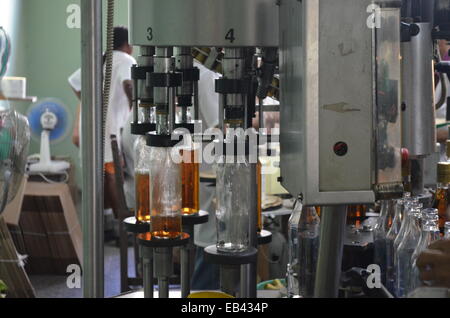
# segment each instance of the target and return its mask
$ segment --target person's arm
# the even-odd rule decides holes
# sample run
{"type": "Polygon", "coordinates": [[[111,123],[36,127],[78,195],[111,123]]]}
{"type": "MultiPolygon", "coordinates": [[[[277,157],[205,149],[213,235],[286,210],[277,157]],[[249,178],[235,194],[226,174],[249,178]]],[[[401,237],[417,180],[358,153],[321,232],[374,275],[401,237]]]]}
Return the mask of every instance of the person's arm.
{"type": "Polygon", "coordinates": [[[440,40],[439,43],[439,47],[441,58],[443,58],[448,55],[449,55],[450,45],[448,41],[444,40],[440,40]]]}
{"type": "Polygon", "coordinates": [[[417,260],[417,265],[420,271],[420,278],[422,281],[426,281],[433,286],[446,287],[450,288],[450,240],[440,240],[432,243],[427,250],[422,253],[417,260]]]}
{"type": "Polygon", "coordinates": [[[449,138],[448,133],[448,129],[447,127],[445,128],[437,129],[437,141],[440,143],[445,143],[448,139],[449,138]]]}
{"type": "Polygon", "coordinates": [[[76,118],[75,121],[73,129],[72,141],[75,146],[79,148],[80,146],[80,133],[79,129],[81,112],[81,104],[79,104],[77,108],[76,118]]]}
{"type": "Polygon", "coordinates": [[[123,82],[123,86],[124,90],[129,102],[129,106],[131,110],[132,109],[133,91],[133,81],[131,80],[126,80],[124,81],[123,82]]]}

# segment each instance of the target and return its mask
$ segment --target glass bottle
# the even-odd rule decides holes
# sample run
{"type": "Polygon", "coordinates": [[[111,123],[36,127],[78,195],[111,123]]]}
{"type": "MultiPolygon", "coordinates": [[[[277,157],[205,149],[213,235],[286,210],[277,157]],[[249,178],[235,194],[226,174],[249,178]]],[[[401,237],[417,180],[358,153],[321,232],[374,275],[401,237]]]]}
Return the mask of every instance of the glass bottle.
{"type": "Polygon", "coordinates": [[[266,197],[265,190],[266,190],[265,175],[265,168],[263,164],[262,158],[258,158],[256,176],[257,174],[257,185],[258,197],[257,204],[258,222],[257,229],[260,234],[263,229],[263,209],[262,207],[266,197]]]}
{"type": "Polygon", "coordinates": [[[310,298],[314,296],[314,290],[319,249],[320,235],[320,219],[315,208],[316,207],[303,207],[300,218],[299,226],[298,230],[299,234],[299,288],[300,296],[306,298],[310,298]]]}
{"type": "Polygon", "coordinates": [[[379,265],[381,269],[381,275],[383,284],[387,283],[386,282],[386,240],[387,234],[389,230],[395,210],[395,200],[382,200],[381,203],[381,208],[380,215],[377,220],[374,230],[373,234],[374,238],[375,258],[375,264],[379,265]]]}
{"type": "Polygon", "coordinates": [[[364,205],[349,205],[347,209],[347,224],[350,225],[354,225],[357,227],[360,225],[361,221],[366,215],[366,206],[364,205]]]}
{"type": "Polygon", "coordinates": [[[287,276],[287,289],[288,297],[291,298],[299,297],[300,294],[298,277],[299,273],[299,234],[298,232],[302,209],[302,205],[300,201],[297,201],[288,222],[288,253],[287,276]]]}
{"type": "Polygon", "coordinates": [[[411,261],[413,253],[419,242],[421,234],[420,221],[422,204],[419,204],[412,208],[409,214],[407,214],[407,221],[405,234],[398,247],[396,254],[396,261],[395,268],[396,266],[397,287],[396,291],[397,293],[397,297],[406,297],[410,283],[410,279],[412,271],[412,265],[411,261]]]}
{"type": "Polygon", "coordinates": [[[402,216],[404,207],[405,199],[398,199],[395,204],[395,214],[393,219],[392,224],[386,236],[386,287],[391,293],[395,294],[395,281],[394,258],[394,242],[400,230],[402,222],[402,216]]]}
{"type": "Polygon", "coordinates": [[[424,209],[422,212],[422,216],[421,221],[422,225],[422,229],[419,242],[416,247],[413,254],[411,259],[412,269],[411,278],[410,276],[409,285],[406,294],[412,291],[416,288],[420,286],[419,271],[416,265],[416,262],[420,254],[433,242],[440,239],[440,233],[438,223],[439,218],[437,209],[424,209]]]}
{"type": "Polygon", "coordinates": [[[288,261],[287,272],[288,298],[300,297],[309,298],[314,296],[314,288],[319,247],[320,231],[320,220],[315,207],[304,207],[298,200],[288,223],[289,232],[288,233],[288,261]]]}
{"type": "Polygon", "coordinates": [[[446,240],[450,240],[450,222],[446,222],[445,225],[444,231],[444,235],[443,239],[446,240]]]}
{"type": "Polygon", "coordinates": [[[447,221],[450,214],[450,209],[448,195],[448,185],[450,182],[450,161],[447,162],[442,162],[438,163],[437,172],[437,176],[438,182],[435,197],[434,208],[438,209],[439,219],[439,227],[443,232],[446,220],[447,221]]]}
{"type": "MultiPolygon", "coordinates": [[[[408,223],[410,219],[411,210],[419,205],[418,200],[417,198],[406,198],[404,202],[404,206],[402,210],[403,211],[402,216],[402,221],[399,232],[394,242],[394,254],[395,254],[400,244],[403,239],[408,228],[408,223]]],[[[394,255],[394,259],[395,259],[395,255],[394,255]]]]}
{"type": "Polygon", "coordinates": [[[200,145],[187,138],[188,140],[186,144],[181,148],[182,162],[181,166],[182,174],[182,213],[185,215],[192,215],[198,213],[200,209],[199,194],[199,156],[201,149],[200,145]]]}
{"type": "Polygon", "coordinates": [[[374,238],[374,262],[380,266],[381,270],[382,283],[385,284],[386,282],[386,243],[386,239],[392,217],[394,215],[395,205],[395,200],[382,200],[381,203],[381,209],[380,214],[375,225],[373,234],[374,238]]]}
{"type": "Polygon", "coordinates": [[[141,136],[136,140],[134,148],[136,161],[135,166],[135,201],[136,199],[135,214],[136,220],[139,222],[150,222],[150,192],[149,188],[150,184],[150,172],[149,168],[150,156],[150,149],[147,145],[145,136],[141,136]]]}
{"type": "Polygon", "coordinates": [[[179,153],[179,149],[170,147],[151,147],[150,168],[150,195],[151,217],[151,232],[154,237],[160,239],[174,239],[179,237],[182,232],[181,211],[182,207],[181,182],[181,164],[174,161],[175,156],[172,151],[179,153]]]}
{"type": "Polygon", "coordinates": [[[225,162],[225,158],[217,164],[216,172],[217,176],[216,185],[216,193],[217,201],[216,214],[217,236],[217,247],[218,251],[235,253],[245,251],[249,246],[249,224],[250,218],[249,213],[251,206],[251,184],[251,172],[252,166],[246,160],[230,163],[225,162]]]}

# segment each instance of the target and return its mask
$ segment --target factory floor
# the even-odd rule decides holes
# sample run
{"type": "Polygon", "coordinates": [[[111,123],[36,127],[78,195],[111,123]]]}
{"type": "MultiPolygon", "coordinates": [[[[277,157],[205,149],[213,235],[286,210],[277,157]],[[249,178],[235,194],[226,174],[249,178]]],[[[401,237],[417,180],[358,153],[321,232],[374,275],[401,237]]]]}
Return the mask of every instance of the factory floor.
{"type": "MultiPolygon", "coordinates": [[[[69,289],[66,284],[67,276],[41,275],[30,275],[30,279],[38,298],[82,298],[82,289],[69,289]]],[[[120,294],[120,277],[119,270],[120,266],[119,253],[119,248],[115,246],[115,241],[105,243],[104,255],[105,253],[105,297],[112,297],[120,294]]],[[[129,274],[133,276],[135,275],[134,264],[134,251],[131,246],[129,249],[129,260],[128,264],[129,270],[129,274]]]]}

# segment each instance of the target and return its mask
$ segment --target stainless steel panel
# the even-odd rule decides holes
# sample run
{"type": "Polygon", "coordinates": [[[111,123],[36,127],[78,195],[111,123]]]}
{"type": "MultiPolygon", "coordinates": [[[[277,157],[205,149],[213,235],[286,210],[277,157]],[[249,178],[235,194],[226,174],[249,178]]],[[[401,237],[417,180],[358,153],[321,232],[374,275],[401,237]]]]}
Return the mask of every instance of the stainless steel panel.
{"type": "MultiPolygon", "coordinates": [[[[300,2],[292,0],[281,1],[280,10],[280,80],[282,84],[280,94],[283,106],[280,113],[280,140],[281,152],[280,163],[282,179],[282,184],[292,195],[297,196],[305,191],[307,173],[306,150],[307,132],[306,128],[305,86],[305,53],[306,55],[303,27],[305,23],[304,7],[308,2],[300,2]]],[[[308,34],[317,47],[317,22],[314,29],[310,24],[308,34]]],[[[310,59],[312,67],[317,66],[317,56],[312,53],[310,59]]],[[[317,117],[308,119],[313,123],[312,128],[318,124],[317,117]]],[[[310,78],[310,84],[316,83],[317,79],[310,78]]],[[[311,52],[313,52],[312,42],[309,46],[311,52]]],[[[318,12],[314,12],[314,16],[318,16],[318,12]]]]}
{"type": "Polygon", "coordinates": [[[320,0],[319,75],[319,165],[320,191],[371,191],[372,146],[372,104],[373,100],[372,43],[372,29],[367,27],[367,8],[372,1],[350,0],[320,0]],[[345,143],[348,148],[347,154],[340,156],[336,154],[334,148],[337,143],[345,143]]]}
{"type": "Polygon", "coordinates": [[[129,0],[130,24],[130,36],[132,45],[173,46],[203,46],[236,47],[254,46],[267,47],[278,47],[278,8],[276,0],[150,0],[129,0]]]}
{"type": "MultiPolygon", "coordinates": [[[[350,86],[357,85],[361,89],[365,89],[364,84],[371,89],[371,55],[365,63],[363,84],[347,78],[353,76],[360,78],[361,65],[352,66],[346,59],[349,51],[359,52],[363,55],[367,54],[367,39],[356,36],[356,29],[365,34],[370,31],[365,31],[368,14],[366,10],[370,1],[364,1],[365,5],[359,0],[305,0],[300,2],[295,0],[282,0],[280,7],[280,61],[281,95],[281,166],[282,184],[294,196],[302,194],[304,205],[330,205],[374,202],[374,194],[370,186],[372,170],[370,166],[372,119],[370,102],[362,111],[347,111],[344,104],[343,115],[335,114],[331,111],[324,111],[323,106],[350,101],[350,109],[355,107],[358,90],[350,86]],[[363,171],[363,175],[350,192],[349,177],[343,188],[330,184],[324,186],[328,191],[324,191],[319,186],[319,164],[321,155],[327,156],[328,147],[321,148],[320,139],[332,138],[336,133],[345,137],[345,129],[351,130],[353,134],[349,138],[352,146],[363,144],[362,150],[367,149],[366,153],[355,154],[350,157],[354,164],[353,170],[345,163],[338,161],[355,179],[355,171],[363,171]],[[326,38],[323,30],[333,31],[341,28],[342,24],[350,34],[336,32],[342,40],[326,38]],[[336,125],[331,121],[336,118],[343,121],[332,130],[322,127],[324,120],[327,124],[336,125]],[[353,95],[347,97],[345,87],[335,88],[342,80],[348,84],[347,90],[353,95]],[[333,77],[334,81],[328,79],[331,70],[340,72],[342,78],[333,77]],[[345,62],[348,67],[345,73],[333,64],[345,62]],[[362,137],[371,135],[369,140],[357,140],[358,135],[362,137]],[[329,98],[326,90],[333,91],[329,98]],[[326,118],[328,113],[332,114],[330,118],[326,118]]],[[[326,109],[337,109],[329,105],[326,109]]],[[[331,166],[322,173],[332,170],[331,166]]],[[[371,90],[368,94],[370,100],[372,94],[371,90]]]]}
{"type": "Polygon", "coordinates": [[[400,103],[401,60],[400,53],[400,9],[383,9],[380,10],[380,28],[376,29],[376,61],[377,65],[376,104],[376,119],[377,125],[376,138],[376,184],[399,183],[402,181],[401,169],[401,126],[400,103]]]}

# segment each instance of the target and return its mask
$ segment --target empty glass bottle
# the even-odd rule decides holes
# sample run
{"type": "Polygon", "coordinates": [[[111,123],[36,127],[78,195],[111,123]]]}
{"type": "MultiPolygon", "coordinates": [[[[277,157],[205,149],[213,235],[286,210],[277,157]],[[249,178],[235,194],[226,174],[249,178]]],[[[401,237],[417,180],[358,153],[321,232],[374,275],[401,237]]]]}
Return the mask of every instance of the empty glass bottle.
{"type": "MultiPolygon", "coordinates": [[[[402,210],[403,211],[402,216],[402,221],[399,232],[394,242],[394,253],[395,254],[408,228],[409,216],[411,212],[411,210],[419,204],[417,198],[406,198],[404,202],[404,206],[402,210]]],[[[394,255],[394,259],[395,259],[395,255],[394,255]]]]}
{"type": "Polygon", "coordinates": [[[316,207],[304,207],[301,214],[299,226],[299,289],[301,297],[314,297],[314,290],[318,257],[320,237],[320,219],[315,208],[316,207]]]}
{"type": "Polygon", "coordinates": [[[385,281],[386,283],[386,287],[391,293],[395,294],[395,281],[394,258],[394,243],[397,236],[400,230],[402,222],[402,217],[403,211],[405,204],[406,199],[401,199],[396,201],[395,206],[395,214],[393,219],[392,224],[386,236],[386,277],[385,281]]]}
{"type": "Polygon", "coordinates": [[[216,172],[217,176],[216,186],[217,200],[216,216],[217,232],[217,249],[222,252],[241,252],[247,250],[249,246],[249,226],[250,218],[249,213],[251,206],[251,187],[255,182],[251,183],[251,171],[252,167],[248,162],[240,163],[228,163],[224,162],[217,164],[216,172]]]}
{"type": "Polygon", "coordinates": [[[300,296],[306,298],[313,297],[319,246],[320,232],[320,220],[315,207],[302,207],[301,203],[297,203],[289,221],[289,247],[288,252],[289,260],[287,277],[288,285],[288,293],[289,297],[293,297],[300,296]]]}
{"type": "Polygon", "coordinates": [[[450,222],[446,222],[445,224],[444,235],[443,239],[448,240],[450,240],[450,222]]]}
{"type": "Polygon", "coordinates": [[[395,265],[396,269],[397,285],[397,297],[406,297],[410,283],[410,279],[412,271],[412,265],[411,260],[415,249],[420,239],[421,232],[420,223],[422,204],[419,204],[412,208],[409,214],[407,214],[406,226],[407,226],[404,236],[400,243],[396,252],[396,261],[395,265]]]}
{"type": "Polygon", "coordinates": [[[387,234],[389,230],[392,219],[395,213],[395,200],[382,200],[381,203],[381,208],[380,215],[377,220],[373,233],[374,237],[374,258],[375,264],[378,264],[381,269],[382,284],[386,284],[386,242],[387,234]]]}
{"type": "Polygon", "coordinates": [[[300,220],[302,209],[302,205],[300,201],[297,201],[295,205],[292,213],[289,220],[288,225],[288,253],[287,276],[287,290],[289,298],[299,297],[300,294],[299,289],[299,283],[298,279],[299,271],[299,237],[298,232],[300,220]]]}
{"type": "Polygon", "coordinates": [[[439,218],[437,209],[424,209],[422,212],[422,216],[421,221],[422,225],[422,229],[419,242],[416,247],[413,254],[411,259],[412,269],[411,275],[406,293],[407,294],[412,291],[416,288],[420,286],[419,272],[417,267],[416,262],[419,256],[432,242],[440,239],[440,233],[438,223],[439,218]]]}

